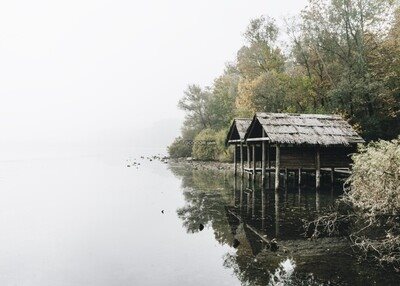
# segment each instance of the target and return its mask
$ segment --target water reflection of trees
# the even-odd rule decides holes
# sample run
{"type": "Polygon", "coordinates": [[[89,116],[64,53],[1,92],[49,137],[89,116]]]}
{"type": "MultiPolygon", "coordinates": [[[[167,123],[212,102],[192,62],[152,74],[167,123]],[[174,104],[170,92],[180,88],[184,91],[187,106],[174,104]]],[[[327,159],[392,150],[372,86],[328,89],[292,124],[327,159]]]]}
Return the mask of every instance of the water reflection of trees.
{"type": "Polygon", "coordinates": [[[172,170],[174,174],[182,178],[182,185],[183,193],[186,203],[183,207],[178,209],[177,213],[187,231],[193,233],[199,231],[199,224],[208,225],[213,229],[215,238],[219,243],[224,244],[232,245],[233,241],[230,228],[225,215],[225,206],[231,203],[232,195],[228,192],[234,188],[227,183],[231,181],[228,177],[225,180],[221,175],[209,170],[201,170],[195,171],[177,168],[172,170]]]}
{"type": "Polygon", "coordinates": [[[301,189],[297,187],[291,190],[282,190],[278,193],[272,190],[263,191],[246,180],[235,179],[230,175],[207,170],[194,170],[177,167],[170,170],[182,180],[182,187],[185,205],[176,211],[188,233],[193,233],[199,231],[199,225],[202,224],[212,228],[216,240],[221,244],[225,244],[233,247],[235,238],[241,243],[233,252],[227,253],[224,257],[224,266],[233,270],[236,275],[243,285],[322,285],[321,280],[330,283],[331,273],[339,273],[337,277],[347,275],[349,279],[361,279],[356,275],[363,269],[355,265],[352,259],[342,251],[338,253],[334,249],[344,245],[329,245],[330,252],[326,252],[326,247],[323,243],[307,241],[301,238],[295,226],[303,214],[312,215],[322,211],[332,202],[337,195],[332,189],[317,191],[310,189],[301,189]],[[284,240],[279,241],[280,249],[276,252],[271,252],[259,235],[265,235],[269,239],[276,237],[284,240]],[[282,264],[290,257],[299,262],[294,272],[288,277],[283,271],[282,264]],[[331,260],[333,254],[336,260],[331,260]],[[314,273],[315,277],[309,274],[314,273]]]}
{"type": "Polygon", "coordinates": [[[182,183],[183,195],[185,199],[185,206],[177,210],[178,215],[187,231],[192,233],[199,231],[199,224],[209,225],[213,230],[215,238],[220,244],[226,244],[232,246],[235,239],[239,240],[240,244],[235,253],[227,253],[224,257],[224,266],[232,269],[240,281],[245,285],[266,285],[269,281],[270,274],[268,269],[276,269],[281,261],[281,257],[274,255],[270,257],[266,256],[259,256],[264,247],[263,243],[249,230],[245,224],[229,213],[228,209],[237,204],[242,204],[249,212],[250,216],[255,214],[250,207],[256,205],[252,197],[246,195],[251,201],[249,206],[247,202],[243,202],[244,198],[243,191],[248,189],[249,185],[240,180],[236,181],[233,177],[228,175],[224,176],[209,170],[194,170],[179,168],[170,168],[174,174],[182,179],[182,183]]]}

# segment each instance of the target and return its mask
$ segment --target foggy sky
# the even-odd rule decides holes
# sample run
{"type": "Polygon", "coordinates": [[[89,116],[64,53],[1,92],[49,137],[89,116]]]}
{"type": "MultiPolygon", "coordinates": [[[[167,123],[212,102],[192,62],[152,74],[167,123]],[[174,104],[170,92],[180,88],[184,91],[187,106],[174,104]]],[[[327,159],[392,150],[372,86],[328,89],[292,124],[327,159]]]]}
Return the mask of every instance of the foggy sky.
{"type": "Polygon", "coordinates": [[[305,4],[306,0],[241,0],[205,0],[199,1],[177,0],[124,1],[120,0],[61,1],[47,0],[1,1],[0,10],[0,159],[51,153],[57,154],[86,153],[141,147],[147,139],[152,141],[152,146],[163,146],[179,133],[179,127],[183,119],[183,113],[177,109],[177,102],[188,84],[210,85],[215,77],[223,71],[226,62],[234,60],[237,50],[244,44],[243,33],[250,19],[266,14],[278,18],[298,13],[305,4]],[[160,140],[153,140],[159,131],[162,135],[160,140]]]}

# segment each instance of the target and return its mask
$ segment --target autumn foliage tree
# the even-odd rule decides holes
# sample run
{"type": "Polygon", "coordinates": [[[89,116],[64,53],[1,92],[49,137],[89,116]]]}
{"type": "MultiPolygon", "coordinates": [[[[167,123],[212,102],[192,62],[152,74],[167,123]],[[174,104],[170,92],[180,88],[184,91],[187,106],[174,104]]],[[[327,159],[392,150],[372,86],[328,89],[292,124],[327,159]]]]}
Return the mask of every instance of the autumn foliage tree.
{"type": "Polygon", "coordinates": [[[390,0],[310,0],[306,7],[296,19],[286,19],[286,34],[279,30],[274,19],[264,16],[251,20],[244,34],[245,45],[238,50],[236,59],[227,65],[223,73],[208,88],[190,84],[178,106],[187,113],[181,137],[192,139],[204,129],[214,130],[215,134],[222,130],[226,130],[234,117],[252,116],[256,111],[310,113],[335,113],[344,116],[361,134],[367,141],[379,139],[394,139],[400,132],[400,13],[398,1],[390,0]],[[283,46],[279,40],[280,34],[289,41],[283,46]]]}

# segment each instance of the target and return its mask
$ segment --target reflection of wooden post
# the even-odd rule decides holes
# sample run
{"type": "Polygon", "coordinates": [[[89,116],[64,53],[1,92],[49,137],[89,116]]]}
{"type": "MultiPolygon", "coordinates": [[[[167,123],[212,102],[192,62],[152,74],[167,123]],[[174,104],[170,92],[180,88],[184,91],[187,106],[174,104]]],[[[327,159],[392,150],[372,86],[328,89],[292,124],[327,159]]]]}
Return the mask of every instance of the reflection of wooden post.
{"type": "Polygon", "coordinates": [[[241,179],[240,184],[240,198],[239,202],[240,210],[241,212],[243,205],[243,179],[241,179]]]}
{"type": "Polygon", "coordinates": [[[279,235],[279,194],[276,190],[275,192],[275,236],[278,237],[279,235]]]}
{"type": "Polygon", "coordinates": [[[256,194],[255,185],[253,185],[252,191],[251,196],[252,194],[252,216],[254,219],[256,211],[255,207],[256,203],[256,196],[255,198],[256,194]]]}
{"type": "Polygon", "coordinates": [[[253,181],[255,181],[256,177],[256,160],[255,147],[255,143],[252,147],[253,164],[253,181]]]}
{"type": "Polygon", "coordinates": [[[240,146],[240,156],[241,170],[241,174],[243,177],[244,173],[244,166],[243,151],[243,144],[241,141],[240,146]]]}
{"type": "Polygon", "coordinates": [[[289,169],[285,168],[285,176],[284,180],[285,182],[284,183],[286,189],[288,186],[288,170],[289,169]]]}
{"type": "Polygon", "coordinates": [[[334,184],[334,168],[331,168],[331,183],[334,184]]]}
{"type": "Polygon", "coordinates": [[[316,188],[319,189],[320,187],[321,182],[320,181],[321,177],[321,173],[320,154],[320,150],[319,146],[317,146],[316,151],[316,188]]]}
{"type": "Polygon", "coordinates": [[[302,170],[300,167],[298,170],[298,185],[301,185],[301,180],[302,170]]]}
{"type": "Polygon", "coordinates": [[[234,174],[236,177],[237,173],[237,162],[236,147],[236,143],[234,146],[234,174]]]}
{"type": "Polygon", "coordinates": [[[263,231],[265,227],[265,223],[266,215],[265,217],[266,211],[266,197],[265,190],[263,187],[261,190],[261,196],[262,194],[261,200],[261,204],[262,212],[261,210],[262,222],[262,229],[263,231]]]}
{"type": "Polygon", "coordinates": [[[276,145],[276,158],[275,175],[275,188],[276,190],[279,189],[279,182],[280,164],[280,147],[278,143],[276,145]]]}
{"type": "Polygon", "coordinates": [[[262,186],[266,185],[265,184],[265,177],[266,161],[265,154],[266,148],[266,142],[264,141],[262,141],[262,160],[261,164],[262,172],[262,186]]]}
{"type": "Polygon", "coordinates": [[[301,204],[301,187],[299,184],[298,189],[298,203],[300,207],[301,204]]]}

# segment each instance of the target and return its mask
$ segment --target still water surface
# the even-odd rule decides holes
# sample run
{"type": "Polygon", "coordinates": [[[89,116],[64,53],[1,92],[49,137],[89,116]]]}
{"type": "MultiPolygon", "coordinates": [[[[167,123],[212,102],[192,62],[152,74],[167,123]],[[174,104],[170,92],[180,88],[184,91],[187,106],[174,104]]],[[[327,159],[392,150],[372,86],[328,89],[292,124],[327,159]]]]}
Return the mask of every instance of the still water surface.
{"type": "Polygon", "coordinates": [[[397,285],[397,276],[360,264],[350,255],[351,251],[339,241],[327,246],[302,239],[301,218],[311,218],[316,212],[322,212],[340,194],[330,187],[318,193],[309,188],[300,189],[289,184],[286,190],[278,193],[268,190],[262,191],[246,181],[235,180],[227,173],[218,173],[171,166],[154,160],[139,159],[140,167],[126,167],[126,157],[112,156],[98,156],[63,159],[49,159],[6,161],[0,162],[0,285],[214,285],[344,285],[397,285]],[[275,253],[267,248],[260,235],[268,239],[277,238],[279,249],[275,253]],[[199,230],[200,223],[205,226],[203,230],[199,230]]]}

